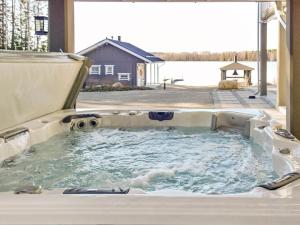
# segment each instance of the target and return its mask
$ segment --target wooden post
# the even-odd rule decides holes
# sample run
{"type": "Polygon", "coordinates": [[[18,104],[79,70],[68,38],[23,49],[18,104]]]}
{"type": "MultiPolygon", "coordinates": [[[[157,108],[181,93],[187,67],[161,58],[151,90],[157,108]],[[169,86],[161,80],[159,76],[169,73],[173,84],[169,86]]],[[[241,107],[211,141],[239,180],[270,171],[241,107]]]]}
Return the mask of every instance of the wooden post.
{"type": "Polygon", "coordinates": [[[155,85],[156,81],[156,66],[154,62],[153,65],[153,72],[154,70],[153,78],[153,82],[155,85]]]}
{"type": "Polygon", "coordinates": [[[286,54],[287,56],[286,36],[285,31],[280,22],[278,22],[279,32],[279,37],[277,55],[277,103],[277,107],[280,106],[286,106],[287,102],[287,78],[288,76],[286,54]]]}
{"type": "Polygon", "coordinates": [[[49,42],[49,51],[53,52],[57,52],[61,51],[65,52],[74,53],[75,48],[74,45],[74,0],[48,0],[49,14],[49,36],[48,34],[49,42]]]}
{"type": "Polygon", "coordinates": [[[159,66],[160,65],[156,64],[157,76],[157,84],[159,84],[159,66]]]}
{"type": "Polygon", "coordinates": [[[249,84],[251,87],[252,83],[252,79],[251,75],[252,71],[250,71],[252,70],[248,71],[249,75],[249,84]]]}
{"type": "Polygon", "coordinates": [[[226,71],[225,70],[221,70],[221,80],[226,80],[226,71]]]}
{"type": "Polygon", "coordinates": [[[300,106],[299,101],[300,103],[300,25],[299,21],[300,21],[300,0],[288,0],[287,3],[287,44],[289,56],[289,75],[290,73],[289,80],[288,96],[287,119],[287,128],[300,140],[300,106]]]}
{"type": "Polygon", "coordinates": [[[150,77],[149,82],[150,80],[150,85],[152,85],[152,63],[149,64],[150,68],[150,77]]]}
{"type": "Polygon", "coordinates": [[[267,63],[268,59],[267,50],[267,23],[261,22],[260,23],[260,67],[259,65],[260,71],[260,95],[263,96],[267,95],[267,63]]]}
{"type": "Polygon", "coordinates": [[[249,86],[248,71],[244,70],[244,82],[246,86],[249,86]]]}
{"type": "Polygon", "coordinates": [[[148,85],[147,84],[147,78],[148,80],[147,71],[147,65],[148,64],[144,63],[144,86],[148,85]]]}

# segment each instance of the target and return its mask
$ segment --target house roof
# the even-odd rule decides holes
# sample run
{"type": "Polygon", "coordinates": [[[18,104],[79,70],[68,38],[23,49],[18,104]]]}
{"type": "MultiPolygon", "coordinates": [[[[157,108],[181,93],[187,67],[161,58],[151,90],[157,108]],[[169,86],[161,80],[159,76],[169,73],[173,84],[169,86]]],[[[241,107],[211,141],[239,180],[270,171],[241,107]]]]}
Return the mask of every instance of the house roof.
{"type": "Polygon", "coordinates": [[[138,47],[127,42],[120,41],[111,39],[105,39],[101,41],[77,53],[83,55],[107,43],[112,45],[128,53],[149,63],[156,62],[163,62],[164,60],[154,55],[139,48],[138,47]]]}
{"type": "Polygon", "coordinates": [[[234,62],[230,64],[220,68],[220,70],[245,70],[247,71],[254,70],[254,68],[247,66],[237,62],[234,62]]]}

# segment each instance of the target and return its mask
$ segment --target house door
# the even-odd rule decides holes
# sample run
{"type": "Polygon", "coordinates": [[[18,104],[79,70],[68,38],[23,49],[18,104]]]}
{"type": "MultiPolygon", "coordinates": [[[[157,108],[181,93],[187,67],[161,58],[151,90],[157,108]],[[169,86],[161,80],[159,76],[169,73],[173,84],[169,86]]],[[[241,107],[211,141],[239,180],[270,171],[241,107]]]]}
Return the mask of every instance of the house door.
{"type": "Polygon", "coordinates": [[[143,63],[137,63],[137,86],[145,86],[145,64],[143,63]]]}

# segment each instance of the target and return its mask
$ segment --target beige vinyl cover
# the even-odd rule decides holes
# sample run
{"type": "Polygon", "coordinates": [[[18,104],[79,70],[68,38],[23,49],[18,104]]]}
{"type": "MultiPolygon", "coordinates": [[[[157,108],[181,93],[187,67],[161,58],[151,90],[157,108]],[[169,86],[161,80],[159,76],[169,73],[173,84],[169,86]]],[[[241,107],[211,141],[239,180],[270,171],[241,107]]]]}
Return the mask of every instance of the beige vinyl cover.
{"type": "Polygon", "coordinates": [[[53,112],[63,109],[69,95],[77,77],[85,61],[80,59],[80,57],[70,57],[70,55],[57,53],[50,53],[46,54],[32,53],[0,52],[0,130],[6,129],[53,112]]]}

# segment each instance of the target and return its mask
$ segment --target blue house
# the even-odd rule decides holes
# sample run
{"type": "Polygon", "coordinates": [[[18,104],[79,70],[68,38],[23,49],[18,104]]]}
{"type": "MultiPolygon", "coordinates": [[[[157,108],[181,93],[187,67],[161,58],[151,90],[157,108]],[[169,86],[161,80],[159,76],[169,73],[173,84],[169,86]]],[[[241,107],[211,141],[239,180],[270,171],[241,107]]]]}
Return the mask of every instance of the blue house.
{"type": "Polygon", "coordinates": [[[85,84],[89,86],[94,85],[111,85],[117,82],[119,82],[126,86],[144,86],[148,84],[158,83],[159,69],[158,64],[164,62],[164,60],[129,43],[121,41],[120,35],[117,40],[111,39],[105,39],[77,53],[88,57],[92,63],[88,77],[85,84]],[[147,73],[147,66],[149,70],[147,73]]]}

